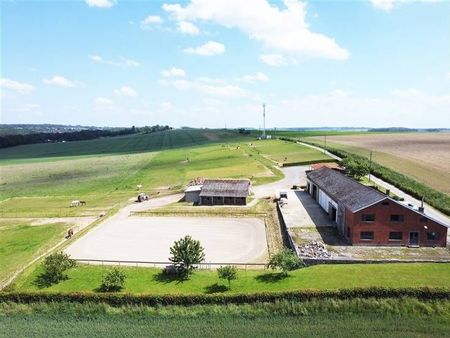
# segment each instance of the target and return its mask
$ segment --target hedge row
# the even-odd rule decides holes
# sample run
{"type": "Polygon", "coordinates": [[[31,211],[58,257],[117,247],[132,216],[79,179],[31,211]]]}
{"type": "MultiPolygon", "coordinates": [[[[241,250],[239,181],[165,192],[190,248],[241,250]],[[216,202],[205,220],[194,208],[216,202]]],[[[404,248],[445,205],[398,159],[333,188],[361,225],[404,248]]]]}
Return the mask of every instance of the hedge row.
{"type": "Polygon", "coordinates": [[[324,159],[320,160],[304,161],[294,162],[282,163],[282,166],[285,167],[294,166],[307,165],[319,163],[325,163],[338,162],[334,159],[324,159]]]}
{"type": "MultiPolygon", "coordinates": [[[[450,196],[438,191],[411,178],[379,164],[375,162],[372,162],[372,174],[385,181],[395,186],[410,195],[418,199],[422,199],[424,196],[425,202],[450,217],[450,196]]],[[[344,151],[339,149],[327,147],[327,150],[331,153],[342,158],[351,156],[358,159],[367,161],[367,158],[344,151]]],[[[317,146],[316,144],[302,140],[302,142],[317,146]]]]}
{"type": "Polygon", "coordinates": [[[388,298],[395,298],[412,297],[424,300],[450,300],[450,288],[404,288],[400,289],[390,288],[354,288],[352,289],[328,290],[307,290],[273,293],[264,293],[242,294],[227,295],[223,294],[209,295],[157,295],[135,294],[105,293],[18,293],[14,292],[8,293],[0,293],[0,302],[30,303],[49,302],[65,302],[84,303],[88,302],[99,303],[105,303],[113,306],[132,305],[146,305],[150,306],[163,305],[178,305],[187,306],[192,305],[219,304],[244,304],[260,302],[273,302],[282,300],[293,301],[303,301],[315,299],[334,299],[377,298],[381,299],[388,298]]]}

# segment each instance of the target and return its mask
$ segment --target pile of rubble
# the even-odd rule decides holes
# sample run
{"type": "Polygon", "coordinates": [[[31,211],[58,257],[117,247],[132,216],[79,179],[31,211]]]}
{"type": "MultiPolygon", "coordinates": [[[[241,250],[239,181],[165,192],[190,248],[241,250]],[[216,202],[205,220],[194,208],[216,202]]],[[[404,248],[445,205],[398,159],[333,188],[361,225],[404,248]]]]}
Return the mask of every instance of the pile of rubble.
{"type": "Polygon", "coordinates": [[[313,241],[309,243],[298,247],[300,254],[302,257],[315,258],[331,258],[331,254],[328,252],[323,243],[315,241],[313,241]]]}

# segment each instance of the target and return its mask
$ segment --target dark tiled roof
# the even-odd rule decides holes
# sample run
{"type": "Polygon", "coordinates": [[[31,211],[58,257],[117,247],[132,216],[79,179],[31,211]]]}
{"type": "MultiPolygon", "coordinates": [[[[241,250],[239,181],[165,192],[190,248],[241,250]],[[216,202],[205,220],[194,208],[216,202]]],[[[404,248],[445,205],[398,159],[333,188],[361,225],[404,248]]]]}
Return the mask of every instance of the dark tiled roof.
{"type": "Polygon", "coordinates": [[[200,196],[210,197],[212,196],[235,197],[247,197],[249,194],[250,184],[251,184],[249,180],[218,179],[206,179],[203,184],[200,196]]]}
{"type": "Polygon", "coordinates": [[[314,170],[308,173],[307,177],[335,201],[344,205],[352,211],[355,211],[387,198],[385,194],[381,193],[370,187],[365,186],[339,172],[329,168],[323,167],[320,169],[314,170]]]}

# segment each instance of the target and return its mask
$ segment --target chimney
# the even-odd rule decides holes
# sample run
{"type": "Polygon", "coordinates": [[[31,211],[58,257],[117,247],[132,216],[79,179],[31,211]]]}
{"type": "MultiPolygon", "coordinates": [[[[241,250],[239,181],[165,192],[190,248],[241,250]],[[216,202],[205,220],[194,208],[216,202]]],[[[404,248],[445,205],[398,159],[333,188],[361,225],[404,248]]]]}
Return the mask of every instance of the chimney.
{"type": "Polygon", "coordinates": [[[390,189],[386,189],[386,195],[389,196],[390,194],[390,189]]]}
{"type": "Polygon", "coordinates": [[[418,210],[420,213],[424,213],[424,197],[422,197],[421,205],[418,209],[418,210]]]}

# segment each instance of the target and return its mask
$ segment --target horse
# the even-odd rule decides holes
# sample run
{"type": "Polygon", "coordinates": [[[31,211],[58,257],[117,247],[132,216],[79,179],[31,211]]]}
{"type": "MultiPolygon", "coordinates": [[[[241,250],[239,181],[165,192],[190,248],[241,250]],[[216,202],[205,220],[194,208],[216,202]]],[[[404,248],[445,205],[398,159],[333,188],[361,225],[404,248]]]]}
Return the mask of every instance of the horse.
{"type": "Polygon", "coordinates": [[[80,201],[78,200],[73,200],[70,205],[70,207],[78,207],[80,205],[80,201]]]}
{"type": "Polygon", "coordinates": [[[86,205],[86,201],[83,201],[81,200],[79,201],[81,206],[86,205]]]}

